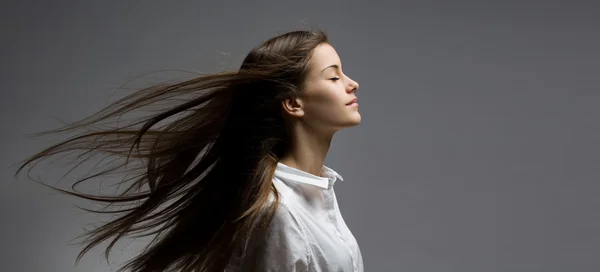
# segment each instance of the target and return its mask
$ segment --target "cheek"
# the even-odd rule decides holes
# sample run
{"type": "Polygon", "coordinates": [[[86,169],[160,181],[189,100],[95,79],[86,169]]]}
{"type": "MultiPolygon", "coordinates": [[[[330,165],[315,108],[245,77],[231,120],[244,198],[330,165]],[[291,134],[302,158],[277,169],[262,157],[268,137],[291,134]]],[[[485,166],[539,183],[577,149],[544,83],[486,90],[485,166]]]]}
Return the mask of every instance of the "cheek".
{"type": "Polygon", "coordinates": [[[310,82],[305,90],[305,113],[308,118],[313,119],[337,119],[340,114],[344,115],[345,109],[345,102],[347,95],[344,88],[330,82],[322,81],[318,82],[310,82]]]}
{"type": "Polygon", "coordinates": [[[343,88],[341,89],[337,86],[327,81],[323,81],[316,84],[313,84],[310,89],[307,89],[307,94],[310,101],[316,105],[322,105],[326,104],[331,105],[340,103],[342,99],[341,98],[344,92],[343,88]]]}
{"type": "Polygon", "coordinates": [[[336,119],[345,112],[345,106],[342,98],[338,95],[332,90],[323,90],[323,92],[313,95],[310,100],[307,101],[306,113],[310,118],[323,119],[336,119]]]}
{"type": "Polygon", "coordinates": [[[319,103],[322,105],[329,107],[336,106],[342,102],[340,100],[334,93],[330,92],[323,92],[318,98],[319,103]]]}

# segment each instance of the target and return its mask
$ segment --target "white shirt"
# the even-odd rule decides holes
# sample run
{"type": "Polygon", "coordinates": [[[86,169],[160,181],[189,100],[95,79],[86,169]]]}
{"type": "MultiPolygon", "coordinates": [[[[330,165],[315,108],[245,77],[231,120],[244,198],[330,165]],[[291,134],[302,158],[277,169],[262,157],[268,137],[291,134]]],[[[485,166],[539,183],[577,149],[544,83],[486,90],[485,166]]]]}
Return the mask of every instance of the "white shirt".
{"type": "Polygon", "coordinates": [[[271,223],[269,232],[263,236],[261,242],[249,242],[242,254],[232,260],[226,271],[278,271],[285,272],[289,271],[304,272],[363,272],[363,262],[360,250],[356,240],[344,221],[339,209],[333,186],[337,179],[343,180],[341,176],[331,169],[325,166],[324,178],[278,163],[273,180],[274,184],[280,195],[280,205],[271,223]]]}

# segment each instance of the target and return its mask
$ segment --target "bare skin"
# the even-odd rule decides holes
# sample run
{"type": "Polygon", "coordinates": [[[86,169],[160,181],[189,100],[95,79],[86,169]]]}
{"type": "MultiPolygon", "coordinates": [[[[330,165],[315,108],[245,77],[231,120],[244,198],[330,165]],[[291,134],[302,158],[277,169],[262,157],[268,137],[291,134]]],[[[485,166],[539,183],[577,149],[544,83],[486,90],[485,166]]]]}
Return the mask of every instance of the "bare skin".
{"type": "Polygon", "coordinates": [[[286,165],[318,176],[322,175],[323,165],[331,144],[334,134],[341,129],[358,125],[361,120],[357,103],[352,103],[356,97],[355,93],[360,85],[342,72],[342,66],[340,58],[334,48],[328,44],[320,44],[314,51],[309,64],[309,71],[305,83],[305,88],[302,96],[295,99],[287,99],[281,104],[287,117],[291,138],[290,150],[282,158],[280,162],[286,165]]]}

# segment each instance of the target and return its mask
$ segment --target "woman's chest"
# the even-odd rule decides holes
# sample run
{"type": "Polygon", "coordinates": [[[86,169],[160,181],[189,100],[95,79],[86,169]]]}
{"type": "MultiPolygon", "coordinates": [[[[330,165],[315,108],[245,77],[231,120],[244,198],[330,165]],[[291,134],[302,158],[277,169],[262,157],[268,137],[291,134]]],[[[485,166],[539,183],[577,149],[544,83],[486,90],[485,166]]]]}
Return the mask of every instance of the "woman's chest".
{"type": "Polygon", "coordinates": [[[329,210],[305,211],[300,216],[309,244],[310,244],[315,265],[328,271],[362,271],[358,268],[362,267],[360,252],[357,242],[338,211],[334,209],[329,210]]]}

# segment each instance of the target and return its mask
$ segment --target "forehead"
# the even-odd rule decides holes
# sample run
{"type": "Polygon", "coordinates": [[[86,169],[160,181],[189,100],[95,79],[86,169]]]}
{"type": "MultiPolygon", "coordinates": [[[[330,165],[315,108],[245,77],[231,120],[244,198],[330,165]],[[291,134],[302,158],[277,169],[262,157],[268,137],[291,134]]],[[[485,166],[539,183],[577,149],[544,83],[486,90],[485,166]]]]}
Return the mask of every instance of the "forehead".
{"type": "Polygon", "coordinates": [[[313,52],[312,56],[310,60],[310,68],[313,72],[320,73],[321,70],[332,64],[336,64],[341,66],[341,62],[339,57],[336,51],[331,45],[325,43],[316,47],[313,52]]]}

